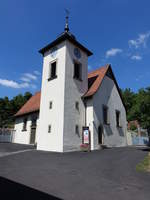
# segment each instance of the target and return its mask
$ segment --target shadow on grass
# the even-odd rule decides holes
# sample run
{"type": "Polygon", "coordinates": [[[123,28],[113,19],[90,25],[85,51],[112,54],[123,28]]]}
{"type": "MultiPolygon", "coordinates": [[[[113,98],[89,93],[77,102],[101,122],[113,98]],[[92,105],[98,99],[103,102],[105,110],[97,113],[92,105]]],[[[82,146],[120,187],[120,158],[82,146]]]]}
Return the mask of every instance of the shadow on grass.
{"type": "Polygon", "coordinates": [[[3,177],[0,177],[0,199],[4,199],[4,200],[8,199],[23,200],[33,199],[40,200],[61,200],[61,199],[56,197],[42,192],[26,186],[15,182],[7,179],[3,177]]]}

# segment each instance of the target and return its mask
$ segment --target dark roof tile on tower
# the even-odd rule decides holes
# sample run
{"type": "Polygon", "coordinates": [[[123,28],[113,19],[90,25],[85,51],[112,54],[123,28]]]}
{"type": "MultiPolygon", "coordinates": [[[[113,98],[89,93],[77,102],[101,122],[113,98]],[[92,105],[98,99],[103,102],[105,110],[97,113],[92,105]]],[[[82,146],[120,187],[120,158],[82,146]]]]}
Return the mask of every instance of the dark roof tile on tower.
{"type": "Polygon", "coordinates": [[[75,37],[69,32],[63,32],[58,38],[46,46],[39,50],[39,54],[40,53],[44,55],[44,53],[60,43],[66,40],[68,40],[73,44],[78,47],[82,50],[87,53],[88,56],[91,56],[93,53],[90,51],[75,39],[75,37]]]}

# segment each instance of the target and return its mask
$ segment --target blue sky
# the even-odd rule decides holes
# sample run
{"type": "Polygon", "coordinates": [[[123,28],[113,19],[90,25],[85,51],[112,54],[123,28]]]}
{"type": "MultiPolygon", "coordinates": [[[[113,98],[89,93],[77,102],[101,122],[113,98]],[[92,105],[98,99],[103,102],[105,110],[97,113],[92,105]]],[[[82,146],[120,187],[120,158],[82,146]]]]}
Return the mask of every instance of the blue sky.
{"type": "Polygon", "coordinates": [[[42,0],[12,0],[14,1],[6,0],[0,2],[0,97],[7,96],[11,98],[16,95],[28,91],[34,93],[40,90],[41,84],[42,62],[42,57],[38,52],[39,49],[54,40],[64,29],[65,17],[64,9],[66,8],[70,10],[70,17],[69,22],[70,30],[76,37],[78,41],[79,41],[93,52],[93,56],[89,57],[89,70],[93,70],[107,63],[111,63],[114,72],[119,85],[122,88],[130,88],[135,91],[142,87],[146,87],[150,86],[150,25],[149,21],[150,17],[150,11],[149,13],[150,4],[150,0],[94,0],[90,1],[84,0],[42,0]]]}

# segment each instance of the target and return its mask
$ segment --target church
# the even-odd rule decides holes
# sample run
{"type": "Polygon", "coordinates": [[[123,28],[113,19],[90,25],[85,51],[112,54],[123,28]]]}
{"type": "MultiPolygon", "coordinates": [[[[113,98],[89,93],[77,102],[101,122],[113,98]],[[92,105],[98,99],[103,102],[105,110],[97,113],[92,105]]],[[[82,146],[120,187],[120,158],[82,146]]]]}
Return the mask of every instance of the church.
{"type": "Polygon", "coordinates": [[[126,112],[119,87],[114,75],[110,63],[93,71],[88,74],[88,57],[92,56],[92,52],[79,42],[78,42],[76,38],[69,30],[68,21],[68,17],[66,17],[66,25],[63,33],[52,42],[39,51],[43,57],[43,66],[41,91],[32,96],[15,115],[15,132],[13,136],[13,142],[23,144],[36,144],[38,150],[61,152],[76,151],[80,150],[80,146],[83,144],[88,144],[91,150],[100,149],[102,145],[109,147],[118,147],[127,145],[126,132],[126,112]]]}

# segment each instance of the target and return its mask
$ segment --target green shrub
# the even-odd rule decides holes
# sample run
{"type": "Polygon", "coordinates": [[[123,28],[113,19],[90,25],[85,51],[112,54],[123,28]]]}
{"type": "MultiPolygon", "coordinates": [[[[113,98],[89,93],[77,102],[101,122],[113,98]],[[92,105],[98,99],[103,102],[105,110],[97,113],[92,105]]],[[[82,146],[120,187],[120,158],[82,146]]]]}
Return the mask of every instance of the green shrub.
{"type": "Polygon", "coordinates": [[[134,131],[138,128],[133,124],[131,124],[130,129],[130,130],[134,131]]]}

